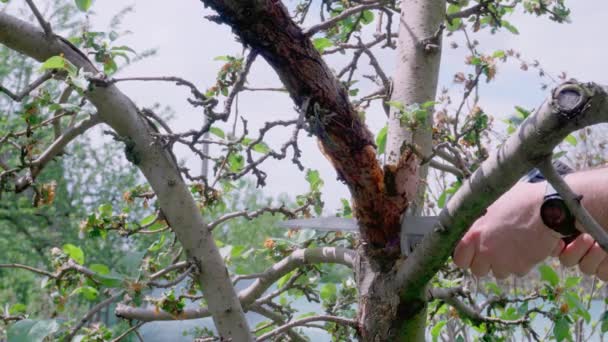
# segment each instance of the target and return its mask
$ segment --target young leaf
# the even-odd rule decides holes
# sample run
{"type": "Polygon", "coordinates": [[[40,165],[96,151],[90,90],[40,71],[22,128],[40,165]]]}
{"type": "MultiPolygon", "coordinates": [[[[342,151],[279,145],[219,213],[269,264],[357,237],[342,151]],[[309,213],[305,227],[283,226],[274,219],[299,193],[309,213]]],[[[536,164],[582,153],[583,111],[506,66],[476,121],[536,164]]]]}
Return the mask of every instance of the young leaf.
{"type": "Polygon", "coordinates": [[[224,139],[225,138],[225,134],[223,130],[219,128],[215,127],[211,127],[209,132],[214,135],[215,135],[220,138],[224,139]]]}
{"type": "Polygon", "coordinates": [[[377,136],[376,139],[376,143],[378,151],[377,152],[379,155],[385,153],[385,150],[387,138],[387,132],[388,128],[386,124],[380,131],[377,136]]]}
{"type": "Polygon", "coordinates": [[[564,140],[568,143],[573,146],[577,146],[578,142],[575,136],[571,134],[569,134],[564,140]]]}
{"type": "Polygon", "coordinates": [[[72,291],[71,296],[79,294],[83,296],[87,300],[91,301],[95,300],[98,296],[99,293],[98,290],[93,287],[89,286],[82,286],[77,288],[72,291]]]}
{"type": "Polygon", "coordinates": [[[105,275],[109,273],[110,273],[110,268],[109,270],[108,266],[101,264],[91,264],[89,267],[91,270],[100,275],[105,275]]]}
{"type": "Polygon", "coordinates": [[[76,5],[78,8],[79,9],[84,12],[88,11],[92,4],[92,0],[75,0],[76,5]]]}
{"type": "Polygon", "coordinates": [[[539,266],[539,272],[541,276],[541,280],[548,282],[549,284],[553,286],[557,286],[559,283],[559,277],[557,273],[549,266],[545,264],[539,266]]]}
{"type": "Polygon", "coordinates": [[[53,56],[48,59],[41,65],[40,69],[43,70],[55,70],[53,69],[62,70],[67,70],[68,64],[69,62],[66,60],[61,56],[53,56]]]}
{"type": "Polygon", "coordinates": [[[72,244],[65,244],[63,247],[63,251],[72,259],[76,262],[81,265],[84,264],[85,258],[84,253],[81,248],[76,246],[72,244]]]}
{"type": "Polygon", "coordinates": [[[323,53],[326,48],[333,46],[333,42],[329,39],[324,37],[319,37],[321,38],[315,38],[313,41],[313,46],[321,53],[323,53]]]}

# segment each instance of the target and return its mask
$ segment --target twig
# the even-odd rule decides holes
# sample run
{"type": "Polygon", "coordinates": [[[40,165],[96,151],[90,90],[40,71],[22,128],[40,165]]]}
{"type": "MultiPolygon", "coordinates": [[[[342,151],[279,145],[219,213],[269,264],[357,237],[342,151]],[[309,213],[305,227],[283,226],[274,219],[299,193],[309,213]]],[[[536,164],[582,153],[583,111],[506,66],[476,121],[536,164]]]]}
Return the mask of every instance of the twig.
{"type": "Polygon", "coordinates": [[[179,270],[187,266],[188,266],[188,262],[184,261],[183,261],[171,265],[166,267],[163,269],[151,275],[150,275],[149,279],[152,280],[158,279],[166,274],[175,270],[179,270]]]}
{"type": "Polygon", "coordinates": [[[53,77],[53,72],[47,71],[41,76],[22,90],[22,91],[15,94],[6,88],[0,85],[0,92],[4,93],[12,99],[13,101],[20,102],[33,91],[47,81],[53,77]]]}
{"type": "Polygon", "coordinates": [[[51,37],[53,34],[50,24],[46,21],[34,3],[33,0],[26,0],[27,3],[42,28],[47,36],[51,37]]]}
{"type": "Polygon", "coordinates": [[[79,322],[70,332],[66,337],[66,341],[71,341],[76,334],[95,314],[105,307],[113,303],[117,299],[125,293],[124,289],[114,294],[96,305],[90,310],[87,313],[79,322]]]}
{"type": "Polygon", "coordinates": [[[128,329],[120,335],[111,341],[113,342],[117,342],[121,340],[135,330],[139,329],[142,326],[147,322],[138,322],[138,323],[134,325],[128,329]]]}
{"type": "Polygon", "coordinates": [[[303,32],[306,36],[310,37],[320,31],[326,30],[334,26],[340,21],[345,19],[352,15],[357,14],[366,10],[375,9],[381,8],[383,6],[378,2],[374,3],[361,5],[350,8],[337,15],[332,18],[303,30],[303,32]]]}
{"type": "Polygon", "coordinates": [[[341,317],[325,315],[314,316],[308,317],[290,322],[267,333],[260,336],[256,341],[260,342],[266,340],[270,339],[282,333],[291,328],[304,325],[310,322],[316,322],[320,321],[331,322],[351,327],[356,330],[357,324],[356,320],[341,317]]]}
{"type": "Polygon", "coordinates": [[[149,281],[147,284],[148,286],[160,288],[166,288],[171,287],[178,284],[188,276],[195,269],[195,265],[191,265],[186,271],[179,276],[173,280],[165,283],[161,283],[153,281],[149,281]]]}

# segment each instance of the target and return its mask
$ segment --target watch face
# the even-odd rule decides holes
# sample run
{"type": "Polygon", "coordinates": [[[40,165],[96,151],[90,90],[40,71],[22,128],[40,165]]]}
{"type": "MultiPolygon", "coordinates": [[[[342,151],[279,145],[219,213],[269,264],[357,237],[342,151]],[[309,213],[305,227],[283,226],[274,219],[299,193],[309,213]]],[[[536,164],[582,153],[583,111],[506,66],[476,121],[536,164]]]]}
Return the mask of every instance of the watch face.
{"type": "Polygon", "coordinates": [[[570,236],[579,233],[575,226],[575,222],[574,218],[566,206],[562,198],[558,195],[546,196],[541,208],[541,219],[546,226],[565,236],[570,236]]]}
{"type": "Polygon", "coordinates": [[[548,227],[553,228],[559,227],[565,221],[566,217],[566,212],[562,209],[565,209],[556,202],[558,201],[551,201],[544,205],[541,209],[541,217],[543,221],[548,227]]]}

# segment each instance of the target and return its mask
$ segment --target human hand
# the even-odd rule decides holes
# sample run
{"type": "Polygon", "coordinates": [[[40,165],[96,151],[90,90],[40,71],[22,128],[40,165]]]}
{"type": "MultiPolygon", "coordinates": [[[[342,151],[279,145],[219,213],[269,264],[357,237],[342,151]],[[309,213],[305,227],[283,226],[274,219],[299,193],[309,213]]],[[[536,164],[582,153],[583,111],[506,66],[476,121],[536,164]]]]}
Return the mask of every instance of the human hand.
{"type": "MultiPolygon", "coordinates": [[[[489,207],[486,214],[478,219],[464,236],[457,246],[454,252],[454,261],[460,268],[471,268],[472,273],[478,276],[486,275],[490,271],[498,278],[504,278],[512,274],[522,276],[529,272],[532,267],[551,255],[556,256],[563,250],[564,244],[559,234],[546,227],[541,220],[539,212],[543,199],[545,187],[544,183],[518,183],[489,207]]],[[[573,253],[567,253],[574,258],[573,253]]]]}
{"type": "MultiPolygon", "coordinates": [[[[589,275],[595,275],[603,281],[608,281],[608,255],[595,241],[589,234],[583,233],[565,247],[559,255],[560,262],[567,267],[578,265],[582,273],[589,275]]],[[[582,227],[577,228],[582,231],[582,227]]]]}

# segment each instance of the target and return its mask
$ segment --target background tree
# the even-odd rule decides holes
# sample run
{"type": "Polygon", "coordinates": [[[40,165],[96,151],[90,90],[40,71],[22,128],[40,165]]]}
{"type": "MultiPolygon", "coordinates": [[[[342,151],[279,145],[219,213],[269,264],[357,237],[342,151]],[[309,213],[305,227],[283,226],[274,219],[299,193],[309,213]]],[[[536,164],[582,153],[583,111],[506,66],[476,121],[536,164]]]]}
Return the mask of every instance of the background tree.
{"type": "MultiPolygon", "coordinates": [[[[428,302],[437,300],[452,306],[488,338],[515,336],[509,327],[518,326],[530,337],[539,337],[530,325],[531,316],[541,313],[555,321],[554,336],[559,340],[569,335],[572,318],[586,317],[584,307],[573,294],[569,300],[579,311],[559,310],[559,281],[550,270],[544,270],[545,290],[529,297],[510,300],[503,297],[480,307],[459,283],[450,284],[445,276],[433,279],[444,266],[455,244],[483,210],[539,161],[548,176],[552,168],[545,162],[556,145],[575,129],[603,121],[604,89],[596,85],[567,82],[558,86],[547,103],[533,115],[522,109],[519,114],[531,117],[493,154],[489,154],[483,140],[490,128],[490,118],[478,104],[477,90],[481,79],[494,79],[498,61],[522,58],[513,50],[482,54],[468,35],[468,31],[505,29],[517,32],[506,16],[521,5],[528,12],[563,22],[569,13],[563,2],[517,1],[442,2],[326,1],[320,3],[321,20],[301,30],[316,3],[304,0],[290,11],[281,3],[273,1],[202,1],[218,14],[208,18],[229,25],[247,49],[246,57],[226,56],[215,86],[203,91],[187,80],[174,77],[115,78],[120,58],[129,58],[130,48],[114,44],[113,35],[83,30],[69,40],[60,37],[31,0],[27,2],[41,29],[4,12],[0,14],[0,42],[11,49],[42,62],[40,76],[16,92],[1,88],[18,105],[19,127],[9,129],[0,141],[9,157],[0,176],[8,192],[34,191],[35,205],[49,205],[55,197],[53,188],[43,182],[42,171],[72,140],[102,122],[112,129],[105,132],[123,145],[126,159],[141,170],[147,182],[123,193],[126,209],[103,203],[83,219],[79,230],[90,237],[158,235],[142,257],[139,273],[85,260],[83,249],[71,243],[52,250],[51,271],[18,263],[2,264],[3,268],[25,269],[48,277],[47,287],[59,294],[59,305],[74,293],[99,302],[78,321],[61,329],[55,321],[22,321],[14,325],[13,334],[31,333],[37,324],[44,324],[46,331],[69,340],[103,308],[118,300],[117,315],[138,323],[118,335],[96,325],[84,331],[88,339],[123,338],[147,321],[213,316],[218,335],[238,341],[278,338],[303,339],[295,327],[325,322],[338,340],[354,334],[362,340],[424,340],[428,302]],[[267,204],[254,211],[242,206],[226,213],[228,197],[240,190],[234,183],[250,174],[261,187],[267,182],[261,163],[290,157],[303,171],[297,137],[305,132],[317,137],[320,147],[352,194],[352,203],[345,202],[341,214],[356,216],[360,224],[360,238],[289,231],[288,240],[265,239],[263,249],[219,248],[215,239],[223,235],[217,228],[236,218],[254,218],[267,212],[291,217],[321,214],[320,189],[322,182],[314,169],[305,172],[311,191],[297,197],[293,206],[267,204]],[[234,106],[238,93],[250,89],[245,80],[252,65],[261,56],[280,76],[285,88],[264,90],[288,91],[298,110],[292,119],[269,122],[253,137],[234,106]],[[115,84],[129,81],[173,82],[190,90],[190,103],[206,114],[199,128],[176,133],[154,109],[138,108],[115,84]],[[429,164],[454,176],[436,202],[442,209],[438,228],[405,259],[398,243],[402,215],[420,213],[424,202],[425,180],[429,164]],[[464,32],[472,72],[456,74],[455,81],[464,87],[464,96],[454,111],[448,93],[435,94],[443,37],[446,32],[464,32]],[[327,314],[296,319],[282,298],[284,292],[316,299],[315,275],[326,276],[326,270],[317,263],[338,263],[354,269],[356,290],[347,281],[339,289],[324,286],[318,295],[325,301],[327,314]],[[198,175],[179,164],[171,149],[182,144],[195,155],[211,163],[214,172],[198,175]],[[364,122],[365,110],[376,100],[389,117],[387,126],[375,138],[364,122]],[[374,74],[366,79],[380,88],[371,94],[359,95],[354,80],[362,55],[369,59],[374,74]],[[491,316],[513,303],[529,304],[538,297],[555,302],[555,311],[526,307],[508,318],[491,316]],[[373,53],[381,47],[397,49],[398,67],[392,82],[373,53]],[[263,272],[246,275],[243,260],[253,254],[264,256],[271,263],[263,272]],[[339,53],[350,54],[346,67],[333,73],[321,56],[339,53]],[[187,279],[193,279],[182,293],[168,291],[160,298],[144,298],[149,288],[171,288],[187,279]],[[61,85],[71,91],[76,105],[66,106],[45,88],[61,85]],[[283,126],[293,130],[281,147],[270,147],[265,138],[283,126]],[[252,332],[243,312],[254,311],[271,320],[252,332]],[[256,280],[237,293],[232,284],[247,278],[256,280]],[[235,129],[227,133],[217,126],[232,117],[235,129]],[[200,308],[186,308],[186,300],[200,300],[205,295],[200,308]],[[237,274],[231,279],[226,266],[237,274]],[[154,307],[143,306],[143,300],[153,303],[154,307]],[[277,281],[278,289],[266,292],[277,281]],[[352,303],[358,302],[356,318],[352,303]],[[43,136],[46,127],[54,132],[43,136]],[[399,21],[399,35],[393,34],[399,21]]],[[[591,224],[588,228],[603,246],[607,240],[591,224]]],[[[76,5],[86,12],[91,2],[76,1],[76,5]]],[[[6,320],[20,319],[24,316],[5,315],[6,320]]],[[[146,238],[126,242],[146,244],[146,238]]],[[[458,280],[461,274],[445,270],[458,280]]]]}

